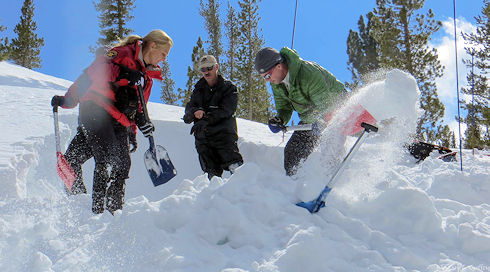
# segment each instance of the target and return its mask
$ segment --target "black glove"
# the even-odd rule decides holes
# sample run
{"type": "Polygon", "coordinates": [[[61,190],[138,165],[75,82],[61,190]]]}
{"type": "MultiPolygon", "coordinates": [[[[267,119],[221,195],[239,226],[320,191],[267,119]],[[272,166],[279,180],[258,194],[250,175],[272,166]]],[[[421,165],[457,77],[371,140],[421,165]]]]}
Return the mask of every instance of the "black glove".
{"type": "MultiPolygon", "coordinates": [[[[133,131],[129,131],[129,140],[130,148],[129,152],[132,153],[136,151],[137,150],[137,146],[136,133],[133,133],[133,131]]],[[[129,129],[131,129],[130,127],[129,129]]]]}
{"type": "Polygon", "coordinates": [[[183,121],[187,124],[189,124],[193,122],[194,120],[194,115],[191,113],[185,113],[185,114],[182,119],[183,119],[183,121]]]}
{"type": "Polygon", "coordinates": [[[277,116],[270,119],[269,118],[268,124],[269,128],[273,133],[277,133],[281,131],[285,131],[286,129],[285,125],[283,123],[283,119],[277,116]]]}
{"type": "Polygon", "coordinates": [[[202,120],[202,119],[194,123],[193,128],[192,126],[190,134],[194,134],[196,137],[196,135],[201,133],[206,132],[207,127],[208,123],[206,120],[202,120]]]}
{"type": "Polygon", "coordinates": [[[65,100],[64,96],[62,96],[54,95],[51,101],[52,108],[53,107],[63,106],[65,101],[65,100]]]}
{"type": "Polygon", "coordinates": [[[319,120],[312,124],[312,132],[313,136],[317,137],[321,136],[321,135],[323,131],[327,126],[326,122],[322,120],[319,120]]]}
{"type": "Polygon", "coordinates": [[[129,82],[129,86],[133,86],[139,82],[144,75],[141,71],[130,69],[130,68],[123,65],[118,65],[120,69],[120,72],[118,78],[119,79],[123,78],[128,80],[129,82]]]}
{"type": "Polygon", "coordinates": [[[145,117],[143,112],[138,112],[135,117],[135,120],[136,124],[145,137],[150,137],[155,129],[155,128],[151,121],[147,121],[145,117]]]}
{"type": "Polygon", "coordinates": [[[149,122],[145,122],[143,125],[139,126],[140,131],[141,131],[146,138],[150,137],[155,129],[155,128],[151,121],[147,121],[149,122]]]}

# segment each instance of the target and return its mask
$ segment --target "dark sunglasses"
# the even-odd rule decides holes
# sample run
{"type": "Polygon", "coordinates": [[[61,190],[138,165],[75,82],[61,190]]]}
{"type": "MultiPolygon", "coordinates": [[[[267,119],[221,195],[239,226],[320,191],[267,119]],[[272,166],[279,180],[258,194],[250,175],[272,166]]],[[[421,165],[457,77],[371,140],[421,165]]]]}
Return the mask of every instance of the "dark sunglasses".
{"type": "Polygon", "coordinates": [[[274,65],[273,68],[270,69],[267,74],[263,75],[263,77],[265,80],[269,80],[270,79],[273,72],[276,67],[279,63],[278,63],[274,65]]]}
{"type": "Polygon", "coordinates": [[[214,67],[214,65],[209,67],[204,67],[200,68],[200,71],[203,72],[211,71],[214,67]]]}
{"type": "Polygon", "coordinates": [[[263,76],[264,79],[267,80],[271,78],[272,70],[271,71],[271,72],[263,76]]]}

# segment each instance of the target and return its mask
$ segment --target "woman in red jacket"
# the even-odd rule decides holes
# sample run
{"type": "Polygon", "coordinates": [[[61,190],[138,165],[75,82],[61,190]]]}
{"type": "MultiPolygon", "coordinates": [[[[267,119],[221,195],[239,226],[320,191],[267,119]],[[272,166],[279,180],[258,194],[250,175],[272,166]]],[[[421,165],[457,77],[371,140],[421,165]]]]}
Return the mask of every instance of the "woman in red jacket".
{"type": "Polygon", "coordinates": [[[166,60],[173,43],[172,39],[164,32],[160,30],[154,30],[143,38],[136,35],[129,36],[105,54],[98,55],[94,61],[70,87],[64,96],[54,96],[51,102],[53,107],[73,108],[79,104],[79,125],[77,133],[66,151],[65,157],[73,168],[77,176],[72,188],[71,194],[87,193],[82,176],[82,164],[93,157],[95,161],[92,212],[97,213],[103,213],[105,201],[106,208],[112,213],[122,208],[124,202],[125,186],[125,180],[128,178],[131,162],[129,153],[136,150],[136,127],[148,138],[154,130],[153,124],[145,120],[138,96],[138,86],[144,89],[144,97],[147,102],[151,93],[152,79],[162,79],[161,70],[157,63],[166,60]]]}

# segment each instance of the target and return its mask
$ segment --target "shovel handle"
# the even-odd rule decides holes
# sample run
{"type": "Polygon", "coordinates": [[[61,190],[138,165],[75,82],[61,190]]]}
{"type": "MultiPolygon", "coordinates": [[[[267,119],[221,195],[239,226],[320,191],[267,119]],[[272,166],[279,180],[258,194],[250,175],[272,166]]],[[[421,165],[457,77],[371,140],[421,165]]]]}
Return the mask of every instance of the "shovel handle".
{"type": "Polygon", "coordinates": [[[364,128],[366,132],[370,133],[371,132],[377,132],[378,130],[378,128],[373,125],[363,122],[361,123],[361,127],[363,127],[364,128]]]}
{"type": "Polygon", "coordinates": [[[149,149],[154,155],[156,152],[155,143],[153,135],[151,135],[148,137],[149,141],[149,149]]]}
{"type": "MultiPolygon", "coordinates": [[[[137,87],[140,100],[141,104],[145,119],[148,122],[150,122],[149,115],[147,109],[146,103],[144,97],[143,89],[141,85],[137,83],[137,87]]],[[[149,139],[149,143],[150,147],[149,148],[150,152],[156,156],[155,154],[156,152],[154,139],[152,134],[148,137],[149,139]]]]}

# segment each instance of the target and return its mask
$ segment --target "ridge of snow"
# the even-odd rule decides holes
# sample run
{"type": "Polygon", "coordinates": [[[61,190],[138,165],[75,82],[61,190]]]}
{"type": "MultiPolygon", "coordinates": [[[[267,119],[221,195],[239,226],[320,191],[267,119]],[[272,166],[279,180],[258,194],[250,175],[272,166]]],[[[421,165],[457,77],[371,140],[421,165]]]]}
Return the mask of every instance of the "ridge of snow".
{"type": "Polygon", "coordinates": [[[21,66],[4,61],[0,62],[0,85],[10,86],[39,88],[43,89],[66,90],[70,86],[72,82],[62,79],[40,73],[21,66]]]}

